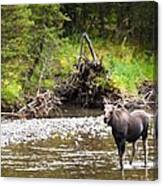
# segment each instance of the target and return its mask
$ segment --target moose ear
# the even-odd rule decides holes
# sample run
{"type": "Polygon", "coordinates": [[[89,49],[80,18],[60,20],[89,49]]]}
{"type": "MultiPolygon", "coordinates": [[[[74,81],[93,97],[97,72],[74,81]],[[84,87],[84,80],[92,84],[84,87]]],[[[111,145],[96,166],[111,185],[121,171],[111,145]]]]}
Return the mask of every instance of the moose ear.
{"type": "Polygon", "coordinates": [[[108,104],[109,102],[109,100],[105,97],[103,97],[103,102],[104,104],[108,104]]]}
{"type": "Polygon", "coordinates": [[[120,103],[119,103],[115,106],[118,108],[123,108],[123,105],[120,103]]]}
{"type": "Polygon", "coordinates": [[[112,107],[112,111],[114,111],[116,108],[117,107],[113,105],[112,107]]]}

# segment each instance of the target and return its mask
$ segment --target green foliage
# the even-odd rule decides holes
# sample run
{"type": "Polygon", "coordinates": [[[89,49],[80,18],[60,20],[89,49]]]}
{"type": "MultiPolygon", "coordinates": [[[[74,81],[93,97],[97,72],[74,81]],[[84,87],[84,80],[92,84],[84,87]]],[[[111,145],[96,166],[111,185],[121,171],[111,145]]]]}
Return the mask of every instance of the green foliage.
{"type": "Polygon", "coordinates": [[[19,98],[19,101],[22,93],[22,88],[20,82],[18,82],[15,80],[10,81],[10,82],[6,80],[6,81],[3,82],[2,89],[3,89],[2,94],[2,100],[5,100],[8,104],[12,104],[16,102],[19,98]]]}
{"type": "Polygon", "coordinates": [[[147,56],[144,51],[142,52],[133,52],[133,48],[127,47],[122,49],[121,45],[119,48],[121,48],[121,52],[116,52],[117,48],[118,49],[117,45],[114,49],[114,53],[117,53],[117,55],[113,54],[115,55],[110,54],[106,55],[104,59],[104,63],[105,69],[107,69],[109,72],[112,82],[113,83],[115,87],[119,87],[123,93],[124,92],[125,92],[129,94],[137,94],[137,86],[145,80],[150,80],[152,81],[154,77],[154,72],[155,60],[154,56],[147,56]],[[125,51],[126,55],[122,55],[125,51]]]}
{"type": "Polygon", "coordinates": [[[62,40],[62,44],[60,49],[58,53],[58,58],[60,69],[59,67],[58,71],[62,77],[65,77],[69,75],[74,69],[74,65],[75,65],[77,61],[77,57],[79,53],[78,51],[79,47],[80,46],[76,43],[78,42],[71,41],[67,38],[62,40]]]}
{"type": "Polygon", "coordinates": [[[155,2],[144,2],[140,3],[136,2],[134,3],[122,3],[66,4],[20,5],[3,5],[1,13],[2,14],[1,23],[2,37],[1,41],[2,45],[2,88],[1,92],[3,101],[12,105],[17,101],[22,101],[25,95],[35,95],[37,90],[53,89],[59,78],[67,78],[70,73],[74,70],[74,66],[76,62],[79,51],[81,33],[85,31],[89,34],[95,47],[98,58],[104,58],[102,60],[106,70],[108,70],[108,76],[112,78],[112,82],[102,76],[97,78],[95,83],[105,87],[112,83],[123,91],[130,93],[136,93],[136,88],[138,84],[147,79],[152,80],[155,58],[153,54],[156,50],[156,36],[153,40],[153,37],[157,31],[155,8],[155,2]]]}
{"type": "Polygon", "coordinates": [[[35,58],[40,57],[44,58],[47,54],[51,61],[51,57],[55,51],[58,46],[60,41],[59,40],[58,36],[61,35],[64,21],[68,19],[64,16],[60,10],[60,5],[58,4],[54,4],[56,5],[29,5],[29,9],[30,8],[32,13],[31,18],[33,20],[34,24],[32,28],[31,29],[31,36],[32,40],[31,47],[32,57],[35,58]]]}
{"type": "Polygon", "coordinates": [[[1,21],[2,19],[1,25],[2,31],[1,29],[2,39],[1,41],[2,45],[2,62],[17,57],[15,58],[26,57],[28,54],[28,48],[29,50],[28,40],[29,36],[28,35],[30,28],[33,24],[33,21],[28,18],[31,16],[31,10],[25,5],[6,5],[2,6],[2,11],[1,16],[2,14],[1,21]]]}
{"type": "Polygon", "coordinates": [[[33,85],[34,83],[36,90],[39,87],[45,88],[43,84],[43,80],[40,80],[41,73],[44,79],[53,79],[54,74],[52,73],[53,71],[52,66],[54,69],[54,64],[56,60],[56,56],[59,50],[61,43],[59,36],[61,36],[63,28],[63,22],[69,19],[60,11],[60,7],[59,3],[54,5],[29,5],[29,9],[30,8],[32,13],[31,18],[33,20],[34,24],[31,29],[31,34],[30,36],[32,40],[31,44],[30,42],[31,47],[30,51],[30,55],[33,60],[31,61],[31,65],[28,70],[27,74],[28,78],[28,81],[31,81],[33,85]],[[39,81],[39,86],[35,83],[39,81]]]}
{"type": "Polygon", "coordinates": [[[2,100],[13,102],[20,98],[25,94],[35,94],[38,88],[44,89],[47,88],[52,87],[52,81],[54,77],[53,68],[55,68],[56,56],[60,46],[61,45],[59,37],[61,36],[63,27],[63,22],[69,19],[60,11],[60,7],[59,3],[54,5],[18,5],[8,6],[6,5],[2,6],[2,64],[3,62],[2,71],[3,82],[2,95],[2,100]],[[3,83],[7,81],[9,84],[3,83]]]}
{"type": "Polygon", "coordinates": [[[62,11],[67,14],[71,21],[64,23],[64,35],[70,37],[75,34],[80,34],[86,31],[90,36],[95,38],[99,37],[103,39],[108,38],[115,42],[119,44],[126,40],[129,42],[134,42],[139,45],[148,49],[152,50],[156,50],[157,30],[157,4],[153,1],[149,2],[127,2],[105,3],[98,3],[91,4],[93,3],[83,4],[84,3],[77,4],[62,4],[61,7],[62,11]]]}

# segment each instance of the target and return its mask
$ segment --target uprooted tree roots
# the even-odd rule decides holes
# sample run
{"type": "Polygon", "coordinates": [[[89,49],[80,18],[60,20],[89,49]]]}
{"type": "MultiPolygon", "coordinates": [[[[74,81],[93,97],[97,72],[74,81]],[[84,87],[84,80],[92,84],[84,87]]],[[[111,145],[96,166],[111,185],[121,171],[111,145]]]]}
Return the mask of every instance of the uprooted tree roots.
{"type": "Polygon", "coordinates": [[[101,62],[97,57],[96,55],[92,44],[91,41],[86,33],[85,32],[82,36],[81,41],[81,47],[80,52],[77,63],[75,67],[75,70],[68,80],[63,82],[60,86],[55,89],[55,93],[59,96],[64,98],[63,102],[66,103],[75,104],[79,105],[83,107],[101,107],[103,102],[103,96],[108,96],[111,92],[112,94],[114,93],[116,97],[120,95],[117,94],[121,92],[117,89],[112,87],[112,91],[109,90],[109,88],[102,87],[101,85],[97,85],[95,81],[97,77],[102,76],[105,80],[106,76],[106,72],[103,67],[101,62]],[[92,56],[92,60],[89,59],[85,54],[83,49],[84,41],[85,40],[92,56]]]}

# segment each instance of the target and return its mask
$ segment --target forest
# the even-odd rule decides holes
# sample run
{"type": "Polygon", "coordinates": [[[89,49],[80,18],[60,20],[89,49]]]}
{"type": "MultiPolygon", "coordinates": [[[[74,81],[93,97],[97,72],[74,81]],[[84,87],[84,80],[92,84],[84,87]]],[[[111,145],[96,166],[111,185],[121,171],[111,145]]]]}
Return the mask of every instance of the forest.
{"type": "Polygon", "coordinates": [[[2,177],[14,177],[76,179],[133,180],[156,180],[158,176],[158,156],[157,152],[158,140],[158,134],[157,81],[157,49],[158,42],[157,3],[153,1],[143,2],[119,2],[97,3],[45,4],[1,5],[1,171],[2,177]]]}
{"type": "MultiPolygon", "coordinates": [[[[157,59],[157,5],[153,2],[133,2],[131,3],[121,3],[65,4],[51,4],[29,5],[2,5],[1,10],[1,60],[2,78],[1,83],[2,87],[1,91],[2,107],[2,111],[12,112],[16,112],[31,100],[39,93],[43,93],[48,90],[55,91],[59,85],[64,84],[64,81],[67,79],[76,71],[77,61],[80,51],[81,39],[82,33],[87,33],[93,45],[97,57],[101,62],[104,71],[99,75],[94,77],[92,86],[103,91],[114,89],[122,94],[130,96],[134,95],[138,95],[140,86],[144,84],[148,86],[152,86],[155,79],[155,67],[157,59]]],[[[84,46],[85,56],[92,60],[88,47],[84,46]]],[[[88,84],[90,97],[92,97],[91,89],[88,84]]],[[[73,100],[74,93],[70,98],[73,100]]],[[[82,104],[82,106],[87,106],[87,104],[82,104]]],[[[85,83],[83,86],[87,86],[85,83]]]]}

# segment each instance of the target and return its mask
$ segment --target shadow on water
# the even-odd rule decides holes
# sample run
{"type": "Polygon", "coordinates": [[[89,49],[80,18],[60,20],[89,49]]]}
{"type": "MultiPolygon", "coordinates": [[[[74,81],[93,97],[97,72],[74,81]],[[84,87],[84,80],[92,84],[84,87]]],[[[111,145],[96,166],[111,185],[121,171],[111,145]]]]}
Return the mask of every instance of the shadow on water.
{"type": "Polygon", "coordinates": [[[125,180],[154,180],[157,176],[157,170],[155,164],[156,151],[154,145],[152,130],[152,127],[149,131],[148,146],[148,164],[147,168],[144,167],[143,160],[143,153],[141,141],[142,140],[138,141],[137,152],[135,159],[132,166],[129,165],[129,159],[131,152],[131,145],[128,143],[125,157],[124,166],[125,169],[122,173],[119,169],[117,149],[113,140],[112,136],[108,136],[107,138],[103,139],[99,137],[93,138],[88,134],[80,135],[80,139],[72,136],[67,139],[63,139],[59,136],[54,135],[50,138],[46,140],[36,141],[32,141],[27,143],[23,143],[15,145],[12,145],[2,148],[2,156],[1,160],[2,164],[2,176],[13,177],[43,177],[54,178],[95,179],[125,180]]]}
{"type": "Polygon", "coordinates": [[[94,116],[98,116],[102,114],[103,114],[103,110],[101,109],[82,108],[78,106],[62,106],[61,108],[61,112],[57,114],[55,112],[51,112],[50,115],[52,118],[57,117],[85,117],[94,116]]]}

